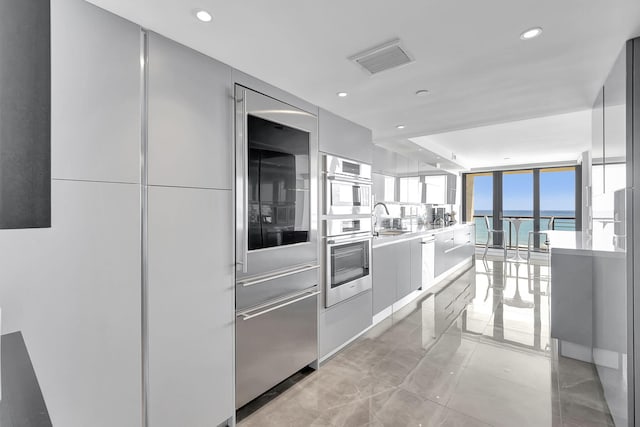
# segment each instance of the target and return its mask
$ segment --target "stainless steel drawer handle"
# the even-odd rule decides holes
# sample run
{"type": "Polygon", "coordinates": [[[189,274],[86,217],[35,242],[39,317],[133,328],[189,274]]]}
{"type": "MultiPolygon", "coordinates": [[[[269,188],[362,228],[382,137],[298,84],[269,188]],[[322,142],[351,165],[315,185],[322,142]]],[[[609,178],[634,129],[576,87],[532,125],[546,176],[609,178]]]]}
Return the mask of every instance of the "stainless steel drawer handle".
{"type": "Polygon", "coordinates": [[[242,320],[248,320],[265,314],[270,312],[287,306],[303,300],[317,295],[322,292],[318,290],[316,291],[304,291],[302,296],[295,297],[294,299],[287,301],[260,311],[252,313],[251,310],[243,312],[237,313],[237,317],[242,317],[242,320]]]}
{"type": "Polygon", "coordinates": [[[316,269],[320,268],[318,264],[308,265],[300,267],[300,266],[293,268],[255,277],[237,281],[237,283],[242,285],[244,287],[251,286],[266,282],[272,280],[285,277],[291,275],[316,269]]]}

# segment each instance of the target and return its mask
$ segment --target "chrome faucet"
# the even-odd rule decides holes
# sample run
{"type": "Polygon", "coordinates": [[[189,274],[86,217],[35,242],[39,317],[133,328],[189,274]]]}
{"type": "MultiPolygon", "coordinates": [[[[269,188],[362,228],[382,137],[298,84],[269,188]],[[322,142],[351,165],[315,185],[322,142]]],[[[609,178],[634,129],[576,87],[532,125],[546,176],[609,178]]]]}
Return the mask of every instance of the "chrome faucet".
{"type": "Polygon", "coordinates": [[[387,207],[385,203],[379,202],[378,202],[374,204],[373,208],[375,211],[375,208],[379,205],[383,206],[387,215],[391,215],[390,214],[387,207]]]}

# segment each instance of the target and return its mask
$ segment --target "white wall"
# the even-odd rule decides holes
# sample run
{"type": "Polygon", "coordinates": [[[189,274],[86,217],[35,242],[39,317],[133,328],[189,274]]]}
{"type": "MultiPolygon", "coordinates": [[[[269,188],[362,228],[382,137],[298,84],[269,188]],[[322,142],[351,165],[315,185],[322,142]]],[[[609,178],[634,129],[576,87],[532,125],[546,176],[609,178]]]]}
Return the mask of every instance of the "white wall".
{"type": "Polygon", "coordinates": [[[0,305],[2,309],[2,333],[22,332],[53,423],[63,427],[139,426],[141,419],[141,386],[140,191],[139,178],[140,152],[139,27],[80,0],[52,0],[52,225],[50,229],[0,230],[0,305]]]}

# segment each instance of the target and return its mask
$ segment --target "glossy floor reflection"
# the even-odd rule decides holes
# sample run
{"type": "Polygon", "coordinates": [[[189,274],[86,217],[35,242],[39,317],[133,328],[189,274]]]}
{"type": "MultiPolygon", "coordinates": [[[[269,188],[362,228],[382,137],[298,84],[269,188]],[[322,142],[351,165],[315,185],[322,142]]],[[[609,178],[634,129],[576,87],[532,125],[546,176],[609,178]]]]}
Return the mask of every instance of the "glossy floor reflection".
{"type": "Polygon", "coordinates": [[[476,281],[475,297],[462,313],[441,336],[434,340],[431,336],[430,314],[427,301],[409,306],[378,324],[360,338],[322,365],[319,371],[312,373],[240,422],[241,426],[579,426],[613,426],[593,365],[556,356],[553,343],[549,337],[548,266],[477,260],[475,266],[456,280],[476,281]]]}

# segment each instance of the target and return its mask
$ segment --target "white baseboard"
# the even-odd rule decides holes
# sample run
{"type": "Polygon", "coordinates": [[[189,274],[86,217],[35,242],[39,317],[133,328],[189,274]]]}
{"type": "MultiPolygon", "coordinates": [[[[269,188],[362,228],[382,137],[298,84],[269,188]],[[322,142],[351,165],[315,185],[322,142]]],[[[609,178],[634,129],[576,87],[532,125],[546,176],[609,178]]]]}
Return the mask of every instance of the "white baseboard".
{"type": "Polygon", "coordinates": [[[559,346],[559,352],[562,356],[586,362],[593,363],[593,348],[563,340],[558,340],[559,346]]]}

